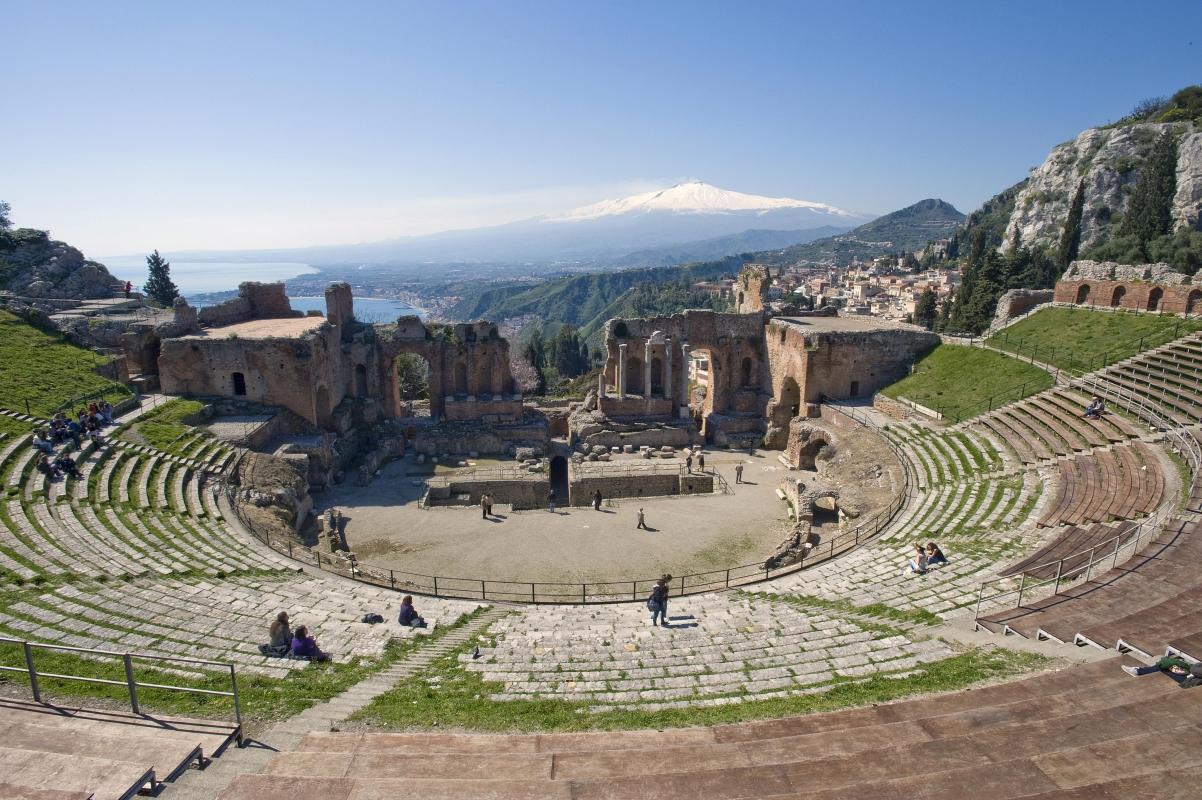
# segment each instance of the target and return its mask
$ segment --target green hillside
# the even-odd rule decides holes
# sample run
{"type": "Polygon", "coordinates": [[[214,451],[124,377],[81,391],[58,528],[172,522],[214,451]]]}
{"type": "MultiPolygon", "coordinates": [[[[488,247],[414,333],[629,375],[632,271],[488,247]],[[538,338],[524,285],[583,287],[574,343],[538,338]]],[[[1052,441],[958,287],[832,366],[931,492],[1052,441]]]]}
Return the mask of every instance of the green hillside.
{"type": "Polygon", "coordinates": [[[927,199],[900,210],[885,215],[843,234],[773,252],[755,254],[756,261],[777,265],[788,265],[798,263],[830,263],[845,265],[861,260],[887,255],[921,250],[928,242],[949,236],[965,218],[957,209],[942,200],[927,199]]]}
{"type": "Polygon", "coordinates": [[[11,313],[0,311],[0,407],[21,411],[28,409],[33,414],[48,417],[61,408],[69,408],[73,399],[85,397],[93,399],[105,398],[115,403],[132,395],[127,388],[96,373],[95,368],[106,361],[104,357],[35,328],[11,313]]]}
{"type": "Polygon", "coordinates": [[[671,302],[672,297],[690,301],[703,301],[706,296],[690,297],[685,289],[657,290],[648,287],[667,285],[686,287],[697,281],[710,280],[725,274],[736,274],[746,260],[742,256],[731,256],[718,261],[675,267],[663,267],[577,275],[549,280],[532,286],[528,284],[465,290],[459,302],[447,312],[454,319],[488,319],[497,320],[529,314],[536,316],[544,325],[570,324],[582,329],[614,315],[613,309],[621,307],[660,308],[656,313],[674,313],[690,306],[674,307],[671,302]]]}

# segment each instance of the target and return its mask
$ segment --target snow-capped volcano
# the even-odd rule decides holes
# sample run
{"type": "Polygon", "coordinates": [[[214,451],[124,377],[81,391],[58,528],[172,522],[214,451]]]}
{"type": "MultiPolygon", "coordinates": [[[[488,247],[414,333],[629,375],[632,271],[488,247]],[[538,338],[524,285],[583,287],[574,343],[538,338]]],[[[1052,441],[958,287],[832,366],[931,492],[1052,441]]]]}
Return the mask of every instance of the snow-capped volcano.
{"type": "Polygon", "coordinates": [[[604,201],[572,210],[564,214],[548,216],[548,221],[573,221],[597,219],[604,217],[661,212],[684,214],[766,213],[772,211],[790,209],[803,209],[836,218],[851,220],[858,218],[855,214],[823,203],[789,198],[775,198],[748,194],[722,189],[701,181],[689,181],[664,189],[643,193],[620,199],[604,201]]]}

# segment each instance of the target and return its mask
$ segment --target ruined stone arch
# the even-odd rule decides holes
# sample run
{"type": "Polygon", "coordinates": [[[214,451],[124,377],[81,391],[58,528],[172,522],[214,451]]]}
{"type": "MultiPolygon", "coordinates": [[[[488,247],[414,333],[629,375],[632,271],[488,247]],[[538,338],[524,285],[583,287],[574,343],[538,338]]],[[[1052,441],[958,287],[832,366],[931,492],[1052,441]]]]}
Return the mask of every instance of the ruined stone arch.
{"type": "Polygon", "coordinates": [[[1076,296],[1076,304],[1081,305],[1085,304],[1089,298],[1091,289],[1089,284],[1084,283],[1079,286],[1076,296]]]}
{"type": "Polygon", "coordinates": [[[798,418],[790,423],[788,441],[786,447],[785,457],[792,468],[817,472],[817,459],[824,450],[835,447],[834,439],[828,431],[816,427],[798,418]]]}
{"type": "Polygon", "coordinates": [[[1119,307],[1121,304],[1127,292],[1126,287],[1120,285],[1114,288],[1110,301],[1110,307],[1119,307]]]}
{"type": "Polygon", "coordinates": [[[1185,314],[1192,314],[1202,312],[1202,290],[1194,290],[1189,293],[1187,299],[1185,309],[1185,314]]]}
{"type": "Polygon", "coordinates": [[[800,387],[796,379],[791,376],[786,376],[782,382],[780,392],[778,399],[778,405],[789,409],[791,416],[795,417],[799,414],[801,403],[801,394],[800,387]]]}
{"type": "Polygon", "coordinates": [[[1149,311],[1157,311],[1164,294],[1163,288],[1155,287],[1149,292],[1146,308],[1149,311]]]}

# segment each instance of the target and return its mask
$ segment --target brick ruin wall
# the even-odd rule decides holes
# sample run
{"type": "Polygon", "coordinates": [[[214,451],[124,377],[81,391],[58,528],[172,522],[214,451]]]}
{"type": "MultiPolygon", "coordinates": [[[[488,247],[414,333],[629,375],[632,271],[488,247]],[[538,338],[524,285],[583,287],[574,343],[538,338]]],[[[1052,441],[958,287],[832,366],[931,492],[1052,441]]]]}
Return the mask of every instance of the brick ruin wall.
{"type": "Polygon", "coordinates": [[[283,282],[268,283],[252,282],[244,282],[239,285],[238,295],[223,302],[202,308],[197,313],[197,317],[202,324],[212,327],[219,327],[257,319],[283,318],[305,316],[301,311],[292,310],[283,282]]]}
{"type": "Polygon", "coordinates": [[[1072,263],[1055,287],[1054,302],[1093,307],[1105,307],[1175,314],[1202,314],[1202,278],[1198,275],[1191,277],[1176,271],[1166,264],[1127,265],[1110,262],[1080,260],[1072,263]]]}

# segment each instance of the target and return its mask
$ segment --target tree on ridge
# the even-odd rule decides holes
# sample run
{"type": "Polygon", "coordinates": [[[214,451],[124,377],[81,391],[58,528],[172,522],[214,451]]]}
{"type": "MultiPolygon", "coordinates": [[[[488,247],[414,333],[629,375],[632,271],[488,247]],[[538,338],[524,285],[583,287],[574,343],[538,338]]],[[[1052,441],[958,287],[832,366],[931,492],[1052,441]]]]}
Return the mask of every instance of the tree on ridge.
{"type": "Polygon", "coordinates": [[[174,300],[180,293],[170,277],[170,263],[163,258],[156,249],[151,255],[147,257],[148,276],[144,289],[147,296],[153,301],[165,307],[170,306],[174,300]]]}

